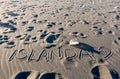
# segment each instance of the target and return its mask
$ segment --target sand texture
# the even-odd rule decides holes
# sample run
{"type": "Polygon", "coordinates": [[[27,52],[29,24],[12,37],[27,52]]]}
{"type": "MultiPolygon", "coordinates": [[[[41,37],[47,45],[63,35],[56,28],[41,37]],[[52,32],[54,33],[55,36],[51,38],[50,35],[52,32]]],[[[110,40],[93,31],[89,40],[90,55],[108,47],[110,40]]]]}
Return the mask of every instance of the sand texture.
{"type": "Polygon", "coordinates": [[[6,0],[0,0],[0,79],[119,79],[120,69],[120,0],[22,0],[18,1],[6,0]]]}

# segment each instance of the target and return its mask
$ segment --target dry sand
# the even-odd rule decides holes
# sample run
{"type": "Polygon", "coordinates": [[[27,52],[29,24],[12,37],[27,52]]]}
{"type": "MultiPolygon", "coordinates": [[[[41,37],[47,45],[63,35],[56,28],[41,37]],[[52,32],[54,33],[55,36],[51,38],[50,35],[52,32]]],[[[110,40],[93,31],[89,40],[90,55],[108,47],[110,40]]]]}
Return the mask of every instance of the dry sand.
{"type": "Polygon", "coordinates": [[[119,79],[120,69],[120,30],[120,0],[27,0],[21,0],[18,2],[13,2],[5,0],[1,0],[0,3],[0,79],[119,79]]]}

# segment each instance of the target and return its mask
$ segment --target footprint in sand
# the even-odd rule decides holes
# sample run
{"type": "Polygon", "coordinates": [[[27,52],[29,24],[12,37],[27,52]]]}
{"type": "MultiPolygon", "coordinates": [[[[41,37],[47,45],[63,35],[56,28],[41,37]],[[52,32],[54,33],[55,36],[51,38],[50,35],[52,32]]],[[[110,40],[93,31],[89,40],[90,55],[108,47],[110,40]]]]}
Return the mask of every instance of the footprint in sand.
{"type": "Polygon", "coordinates": [[[47,73],[41,74],[41,75],[40,79],[63,79],[60,73],[57,73],[53,72],[51,73],[47,73]]]}
{"type": "Polygon", "coordinates": [[[112,69],[111,68],[110,72],[112,76],[113,79],[119,79],[120,78],[119,74],[116,70],[112,69]]]}
{"type": "Polygon", "coordinates": [[[107,34],[111,35],[115,35],[115,32],[111,30],[108,30],[107,32],[106,30],[107,34]]]}
{"type": "Polygon", "coordinates": [[[9,41],[11,42],[8,42],[6,47],[4,48],[11,48],[16,46],[14,42],[13,41],[9,41]]]}
{"type": "Polygon", "coordinates": [[[26,39],[24,38],[28,35],[26,34],[22,34],[24,35],[17,35],[14,37],[20,40],[26,39]]]}
{"type": "Polygon", "coordinates": [[[103,29],[99,26],[93,26],[93,28],[92,26],[90,30],[93,31],[99,31],[103,29]]]}
{"type": "Polygon", "coordinates": [[[32,32],[30,31],[34,30],[34,26],[29,26],[26,31],[28,32],[32,32]]]}
{"type": "Polygon", "coordinates": [[[4,29],[6,30],[2,33],[5,34],[14,33],[15,31],[16,30],[8,29],[4,29]]]}
{"type": "Polygon", "coordinates": [[[50,73],[43,73],[39,74],[41,73],[37,71],[25,71],[23,72],[19,72],[12,76],[10,79],[63,79],[61,74],[59,73],[52,72],[50,73]]]}
{"type": "Polygon", "coordinates": [[[56,41],[59,37],[60,35],[61,34],[52,33],[48,34],[45,38],[45,41],[44,41],[46,44],[45,48],[50,48],[56,46],[56,41]]]}
{"type": "Polygon", "coordinates": [[[37,42],[37,37],[36,36],[32,36],[31,38],[32,42],[37,42]]]}
{"type": "Polygon", "coordinates": [[[38,71],[25,71],[24,72],[20,72],[16,73],[12,78],[9,79],[41,79],[39,78],[40,74],[38,71]]]}
{"type": "Polygon", "coordinates": [[[0,36],[0,44],[7,43],[9,39],[10,38],[6,35],[2,36],[1,34],[0,36]]]}
{"type": "Polygon", "coordinates": [[[63,60],[61,60],[61,64],[65,66],[64,67],[68,70],[70,70],[76,67],[77,67],[77,61],[76,63],[72,57],[71,58],[69,57],[63,60]]]}
{"type": "Polygon", "coordinates": [[[46,29],[40,36],[40,39],[44,39],[45,37],[45,36],[49,35],[48,34],[46,29]]]}
{"type": "Polygon", "coordinates": [[[8,41],[9,39],[9,38],[6,34],[3,39],[3,40],[8,41]]]}
{"type": "Polygon", "coordinates": [[[79,33],[75,31],[76,32],[70,32],[69,35],[71,36],[75,36],[76,38],[79,34],[79,33]]]}
{"type": "Polygon", "coordinates": [[[0,35],[0,40],[2,40],[3,35],[0,35]]]}
{"type": "Polygon", "coordinates": [[[27,35],[24,40],[24,44],[29,44],[30,42],[31,35],[27,35]]]}
{"type": "Polygon", "coordinates": [[[89,29],[96,35],[103,35],[103,29],[99,26],[94,26],[89,29]]]}
{"type": "Polygon", "coordinates": [[[91,69],[91,73],[93,74],[94,78],[95,79],[119,79],[119,75],[116,71],[108,69],[106,65],[98,65],[96,66],[91,69]]]}
{"type": "Polygon", "coordinates": [[[34,18],[38,18],[38,14],[32,14],[34,18]]]}
{"type": "Polygon", "coordinates": [[[56,41],[58,37],[59,39],[60,34],[51,34],[47,36],[45,40],[47,43],[54,43],[55,39],[56,41]]]}
{"type": "Polygon", "coordinates": [[[116,37],[118,38],[116,39],[111,43],[116,46],[120,46],[120,37],[116,37]]]}
{"type": "Polygon", "coordinates": [[[103,35],[103,31],[94,31],[94,34],[97,35],[103,35]]]}
{"type": "Polygon", "coordinates": [[[8,20],[8,24],[9,23],[13,25],[17,25],[17,23],[12,20],[8,20]]]}
{"type": "Polygon", "coordinates": [[[31,37],[32,37],[32,41],[34,41],[35,43],[36,39],[36,38],[31,36],[31,35],[24,34],[22,35],[18,35],[14,37],[20,40],[23,40],[24,44],[29,44],[30,42],[31,37]]]}
{"type": "Polygon", "coordinates": [[[120,28],[120,24],[115,24],[113,27],[117,30],[119,30],[120,28]]]}
{"type": "Polygon", "coordinates": [[[120,16],[118,15],[116,15],[115,18],[116,20],[120,20],[120,16]]]}
{"type": "Polygon", "coordinates": [[[23,35],[16,35],[15,38],[17,38],[17,39],[21,37],[23,35]]]}
{"type": "Polygon", "coordinates": [[[42,32],[44,30],[37,30],[37,32],[42,32]]]}
{"type": "Polygon", "coordinates": [[[80,33],[80,37],[83,38],[87,38],[87,35],[83,33],[80,33]]]}
{"type": "Polygon", "coordinates": [[[64,28],[61,27],[59,28],[58,29],[59,32],[64,31],[64,28]]]}
{"type": "Polygon", "coordinates": [[[24,26],[29,22],[27,21],[22,21],[21,24],[23,26],[24,26]]]}
{"type": "Polygon", "coordinates": [[[2,39],[3,41],[3,35],[0,35],[0,43],[1,45],[3,43],[2,39]]]}

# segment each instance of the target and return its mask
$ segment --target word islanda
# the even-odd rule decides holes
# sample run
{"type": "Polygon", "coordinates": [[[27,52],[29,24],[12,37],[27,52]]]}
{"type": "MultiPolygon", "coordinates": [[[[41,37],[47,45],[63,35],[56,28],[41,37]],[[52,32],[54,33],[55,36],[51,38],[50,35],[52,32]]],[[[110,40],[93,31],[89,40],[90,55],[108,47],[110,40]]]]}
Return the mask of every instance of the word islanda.
{"type": "MultiPolygon", "coordinates": [[[[31,61],[39,62],[43,60],[47,62],[55,60],[56,58],[60,59],[60,60],[65,58],[69,59],[73,59],[77,58],[81,60],[81,59],[85,57],[89,57],[91,61],[92,60],[96,60],[95,53],[96,55],[96,53],[88,51],[81,49],[74,49],[76,48],[72,49],[65,49],[58,47],[60,48],[56,48],[56,50],[54,49],[55,50],[43,49],[41,50],[36,52],[36,51],[32,49],[32,50],[28,52],[28,51],[25,50],[27,49],[21,49],[19,50],[17,49],[12,52],[11,53],[8,59],[8,61],[13,61],[14,59],[19,60],[30,62],[31,61]]],[[[107,59],[111,57],[113,53],[111,51],[105,50],[101,50],[99,54],[100,54],[103,56],[101,57],[107,59]]]]}

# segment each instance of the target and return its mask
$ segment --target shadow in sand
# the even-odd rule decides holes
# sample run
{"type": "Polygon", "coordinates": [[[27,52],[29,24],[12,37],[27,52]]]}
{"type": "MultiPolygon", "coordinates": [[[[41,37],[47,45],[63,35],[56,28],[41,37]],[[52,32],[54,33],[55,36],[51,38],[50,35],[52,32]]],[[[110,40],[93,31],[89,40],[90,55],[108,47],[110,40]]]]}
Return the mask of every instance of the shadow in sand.
{"type": "Polygon", "coordinates": [[[27,79],[27,78],[30,74],[30,72],[21,72],[18,74],[17,75],[15,78],[16,79],[27,79]]]}
{"type": "Polygon", "coordinates": [[[55,77],[56,73],[45,73],[47,74],[43,74],[40,79],[55,79],[55,77]]]}
{"type": "Polygon", "coordinates": [[[85,43],[79,43],[78,45],[74,45],[74,47],[84,50],[90,52],[99,54],[100,52],[94,49],[94,47],[92,47],[92,46],[85,43]]]}
{"type": "MultiPolygon", "coordinates": [[[[7,12],[7,14],[12,16],[19,16],[19,14],[18,13],[15,13],[12,11],[7,12]]],[[[15,1],[15,0],[14,0],[15,1]]],[[[17,1],[17,0],[16,1],[17,1]]]]}
{"type": "Polygon", "coordinates": [[[94,79],[100,79],[99,70],[98,66],[94,67],[91,71],[91,72],[94,76],[94,79]]]}
{"type": "Polygon", "coordinates": [[[0,27],[10,28],[11,30],[16,31],[18,29],[8,23],[6,23],[0,22],[0,27]]]}
{"type": "Polygon", "coordinates": [[[117,71],[116,73],[116,71],[112,69],[111,71],[110,69],[110,72],[112,76],[113,79],[120,79],[120,77],[118,73],[117,71]]]}

